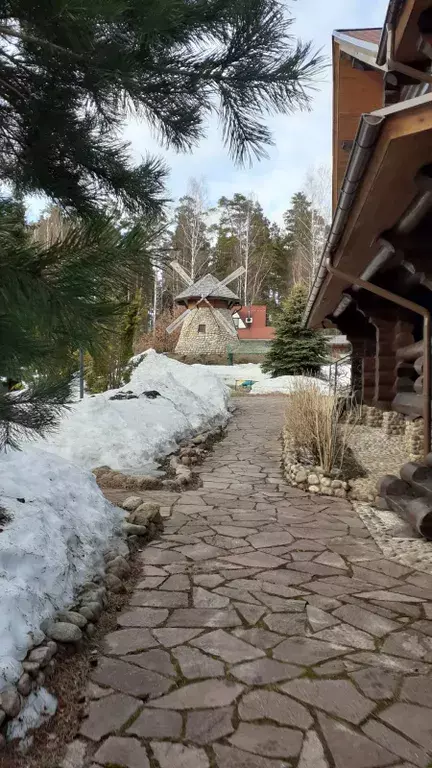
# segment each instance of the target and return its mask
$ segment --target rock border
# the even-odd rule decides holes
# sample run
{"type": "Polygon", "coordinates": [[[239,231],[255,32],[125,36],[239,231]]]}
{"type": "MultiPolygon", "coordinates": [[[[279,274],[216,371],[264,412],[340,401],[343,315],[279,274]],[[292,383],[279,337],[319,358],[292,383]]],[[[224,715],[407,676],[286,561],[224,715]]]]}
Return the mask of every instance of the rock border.
{"type": "Polygon", "coordinates": [[[202,463],[208,454],[213,444],[223,438],[226,424],[199,433],[195,436],[180,443],[177,451],[163,460],[162,465],[165,469],[163,476],[140,475],[129,475],[113,469],[107,466],[98,467],[92,471],[100,488],[111,488],[135,491],[150,490],[182,491],[188,486],[194,485],[198,480],[198,475],[193,471],[193,467],[202,463]]]}
{"type": "Polygon", "coordinates": [[[283,470],[286,481],[290,485],[301,489],[313,494],[319,494],[327,496],[342,498],[347,498],[349,494],[350,486],[349,482],[343,481],[337,477],[337,473],[327,473],[321,466],[317,466],[312,464],[306,460],[300,461],[293,451],[292,446],[292,442],[288,432],[285,428],[282,433],[283,451],[283,470]]]}
{"type": "Polygon", "coordinates": [[[114,547],[104,553],[104,573],[95,577],[82,585],[73,603],[42,622],[39,631],[33,632],[31,647],[22,663],[22,673],[16,684],[9,686],[0,692],[0,750],[4,749],[8,742],[7,735],[11,722],[20,715],[30,694],[43,686],[54,673],[56,666],[56,656],[60,645],[64,645],[73,651],[79,650],[85,640],[92,638],[96,630],[95,626],[107,605],[109,593],[120,593],[125,591],[124,581],[128,578],[131,571],[129,560],[134,552],[143,544],[158,536],[163,529],[163,521],[158,504],[145,502],[139,497],[128,497],[121,506],[125,511],[125,519],[122,525],[123,537],[116,541],[114,547]]]}

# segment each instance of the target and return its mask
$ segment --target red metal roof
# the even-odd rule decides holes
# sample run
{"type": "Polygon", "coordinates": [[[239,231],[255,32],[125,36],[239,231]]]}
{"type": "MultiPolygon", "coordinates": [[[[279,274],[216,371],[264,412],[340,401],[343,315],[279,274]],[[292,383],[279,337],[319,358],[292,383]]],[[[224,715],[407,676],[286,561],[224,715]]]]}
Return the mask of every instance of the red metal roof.
{"type": "Polygon", "coordinates": [[[266,325],[267,317],[267,309],[266,305],[254,305],[247,307],[243,307],[237,312],[244,323],[248,316],[252,317],[253,323],[246,325],[246,328],[238,328],[238,338],[244,340],[272,340],[275,335],[275,328],[266,325]]]}
{"type": "Polygon", "coordinates": [[[382,31],[381,28],[373,28],[369,29],[364,29],[342,30],[337,30],[345,35],[357,39],[362,40],[366,42],[371,43],[378,46],[380,41],[382,31]]]}

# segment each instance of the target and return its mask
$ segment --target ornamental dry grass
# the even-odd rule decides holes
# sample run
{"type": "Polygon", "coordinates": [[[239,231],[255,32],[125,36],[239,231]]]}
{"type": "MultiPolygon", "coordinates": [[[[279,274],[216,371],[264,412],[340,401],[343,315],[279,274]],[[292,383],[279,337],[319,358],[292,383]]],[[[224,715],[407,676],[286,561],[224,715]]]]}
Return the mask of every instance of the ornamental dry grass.
{"type": "Polygon", "coordinates": [[[285,430],[293,452],[299,461],[322,467],[326,473],[334,473],[342,469],[345,455],[349,439],[359,419],[359,411],[351,400],[330,394],[324,393],[316,386],[297,388],[288,395],[285,416],[285,430]]]}

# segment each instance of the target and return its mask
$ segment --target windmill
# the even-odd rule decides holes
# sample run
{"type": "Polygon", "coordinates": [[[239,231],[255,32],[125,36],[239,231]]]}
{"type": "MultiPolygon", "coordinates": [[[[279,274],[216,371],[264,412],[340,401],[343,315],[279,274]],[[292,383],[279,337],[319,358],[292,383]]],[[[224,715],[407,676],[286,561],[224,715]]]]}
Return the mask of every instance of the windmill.
{"type": "Polygon", "coordinates": [[[231,347],[238,342],[237,332],[232,316],[232,309],[242,307],[239,297],[226,286],[245,272],[245,267],[240,267],[221,281],[210,274],[206,275],[195,282],[177,261],[172,261],[171,266],[181,278],[187,287],[175,298],[176,303],[186,307],[185,311],[167,328],[167,332],[171,333],[181,326],[181,331],[178,343],[175,350],[177,354],[187,357],[210,356],[218,356],[226,354],[228,343],[231,347]]]}

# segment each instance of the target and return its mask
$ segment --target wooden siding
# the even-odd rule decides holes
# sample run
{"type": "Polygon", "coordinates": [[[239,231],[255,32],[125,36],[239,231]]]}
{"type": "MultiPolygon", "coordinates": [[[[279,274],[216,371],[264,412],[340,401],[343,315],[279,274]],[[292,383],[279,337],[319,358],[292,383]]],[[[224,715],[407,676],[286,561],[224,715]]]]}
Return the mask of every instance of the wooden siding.
{"type": "Polygon", "coordinates": [[[367,71],[352,68],[352,58],[341,53],[339,45],[334,41],[333,55],[334,59],[334,92],[333,115],[333,210],[336,205],[339,192],[349,157],[350,152],[343,149],[342,142],[351,141],[355,138],[361,114],[370,112],[383,106],[383,85],[381,72],[367,71]]]}

